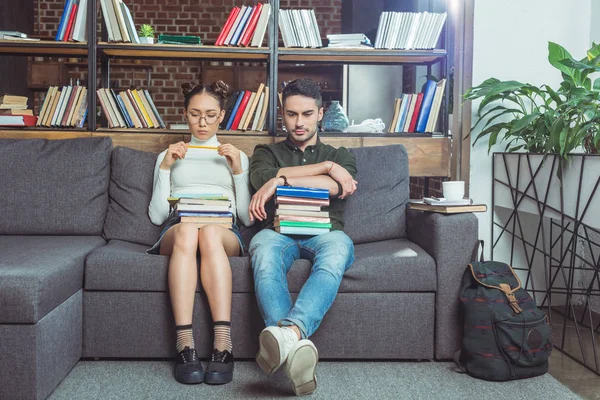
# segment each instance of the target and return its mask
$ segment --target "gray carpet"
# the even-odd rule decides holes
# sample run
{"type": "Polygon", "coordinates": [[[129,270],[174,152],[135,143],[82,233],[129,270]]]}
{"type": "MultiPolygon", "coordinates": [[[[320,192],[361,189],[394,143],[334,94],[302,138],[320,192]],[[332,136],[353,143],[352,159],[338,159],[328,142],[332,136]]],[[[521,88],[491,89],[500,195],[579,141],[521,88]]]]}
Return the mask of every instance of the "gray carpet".
{"type": "MultiPolygon", "coordinates": [[[[424,362],[321,362],[317,368],[318,384],[317,391],[309,397],[323,399],[445,399],[508,399],[513,400],[538,398],[564,400],[580,398],[548,374],[533,379],[502,383],[486,382],[455,372],[452,363],[424,362]]],[[[221,386],[198,385],[190,386],[182,385],[173,380],[172,363],[161,361],[80,361],[50,396],[49,400],[96,399],[108,400],[113,399],[254,399],[285,398],[292,396],[293,392],[284,373],[279,371],[274,377],[265,377],[254,362],[237,362],[233,383],[221,386]]]]}

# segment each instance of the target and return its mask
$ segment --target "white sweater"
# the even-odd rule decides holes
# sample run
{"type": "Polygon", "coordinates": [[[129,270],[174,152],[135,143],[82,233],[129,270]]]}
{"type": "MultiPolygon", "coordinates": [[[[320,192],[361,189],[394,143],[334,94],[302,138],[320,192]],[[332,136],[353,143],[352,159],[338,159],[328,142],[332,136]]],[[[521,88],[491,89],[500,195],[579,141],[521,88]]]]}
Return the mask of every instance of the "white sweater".
{"type": "MultiPolygon", "coordinates": [[[[193,194],[222,194],[231,200],[234,213],[246,227],[251,225],[248,209],[250,200],[249,161],[245,153],[241,151],[241,163],[243,172],[237,175],[233,175],[225,157],[219,156],[215,150],[205,149],[188,149],[185,158],[175,162],[170,170],[159,169],[160,165],[166,155],[167,149],[159,154],[155,165],[153,193],[149,208],[149,216],[153,224],[162,225],[168,217],[170,208],[167,198],[193,194]]],[[[216,135],[206,141],[200,141],[193,137],[190,144],[201,146],[220,146],[216,135]]]]}

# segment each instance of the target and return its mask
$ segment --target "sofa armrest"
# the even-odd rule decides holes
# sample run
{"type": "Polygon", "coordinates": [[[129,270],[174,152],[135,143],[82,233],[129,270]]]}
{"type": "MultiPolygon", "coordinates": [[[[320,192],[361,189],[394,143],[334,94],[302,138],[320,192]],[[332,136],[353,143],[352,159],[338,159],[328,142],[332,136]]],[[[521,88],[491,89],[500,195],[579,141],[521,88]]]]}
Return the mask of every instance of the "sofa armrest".
{"type": "Polygon", "coordinates": [[[462,332],[461,319],[459,312],[459,290],[462,277],[467,265],[471,262],[478,243],[478,221],[475,215],[471,213],[464,213],[451,215],[413,210],[407,210],[407,234],[409,239],[421,247],[435,259],[437,271],[436,315],[435,340],[435,359],[442,359],[452,358],[453,353],[460,348],[462,332]]]}

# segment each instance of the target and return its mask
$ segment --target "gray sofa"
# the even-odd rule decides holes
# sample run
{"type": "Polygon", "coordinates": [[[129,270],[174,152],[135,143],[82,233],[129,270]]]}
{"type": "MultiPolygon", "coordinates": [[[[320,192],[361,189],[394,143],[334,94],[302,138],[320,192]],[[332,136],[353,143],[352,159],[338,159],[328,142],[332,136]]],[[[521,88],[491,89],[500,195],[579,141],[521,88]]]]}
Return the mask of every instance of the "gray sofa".
{"type": "MultiPolygon", "coordinates": [[[[151,224],[147,216],[156,154],[120,147],[113,148],[109,138],[59,140],[0,139],[0,250],[0,398],[44,398],[56,387],[80,358],[161,358],[174,356],[174,329],[167,289],[168,257],[147,255],[145,251],[156,239],[161,228],[151,224]]],[[[357,158],[359,190],[347,201],[345,230],[355,242],[356,261],[344,277],[336,300],[313,339],[322,359],[448,359],[459,346],[458,286],[466,264],[470,261],[477,237],[477,220],[472,214],[446,215],[406,211],[409,189],[408,159],[405,149],[400,145],[351,149],[357,158]]],[[[253,358],[257,349],[257,339],[263,325],[254,297],[251,270],[248,257],[233,257],[233,347],[237,358],[253,358]]],[[[208,357],[212,341],[211,320],[205,297],[199,286],[194,313],[195,337],[200,357],[208,357]]],[[[310,273],[310,262],[300,259],[288,275],[290,291],[296,294],[310,273]]],[[[250,229],[243,233],[248,241],[254,231],[250,229]]]]}

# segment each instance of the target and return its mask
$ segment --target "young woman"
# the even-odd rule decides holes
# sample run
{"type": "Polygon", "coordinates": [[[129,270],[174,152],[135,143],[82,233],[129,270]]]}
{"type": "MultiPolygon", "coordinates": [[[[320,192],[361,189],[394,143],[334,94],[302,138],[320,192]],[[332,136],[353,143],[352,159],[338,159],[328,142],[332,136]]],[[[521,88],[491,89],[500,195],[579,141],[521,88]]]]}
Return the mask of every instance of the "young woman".
{"type": "Polygon", "coordinates": [[[251,224],[248,211],[250,197],[248,172],[249,166],[248,156],[231,144],[219,144],[216,133],[225,113],[224,107],[229,94],[229,88],[223,81],[217,81],[210,85],[182,84],[184,95],[184,116],[188,123],[191,136],[190,143],[181,142],[171,145],[159,155],[155,166],[153,194],[149,207],[149,215],[152,222],[157,225],[165,224],[157,243],[147,252],[170,256],[168,275],[170,295],[176,328],[177,358],[175,369],[176,380],[185,384],[200,383],[221,384],[230,382],[233,376],[234,360],[230,333],[232,278],[228,257],[243,254],[244,250],[239,230],[235,224],[229,229],[216,225],[206,225],[198,229],[194,224],[180,223],[180,217],[172,213],[167,198],[182,195],[223,194],[231,200],[234,219],[247,226],[251,224]],[[214,324],[214,343],[212,356],[204,373],[195,349],[192,328],[192,316],[198,277],[198,267],[201,282],[207,297],[214,324]]]}

